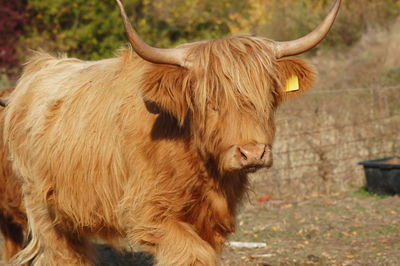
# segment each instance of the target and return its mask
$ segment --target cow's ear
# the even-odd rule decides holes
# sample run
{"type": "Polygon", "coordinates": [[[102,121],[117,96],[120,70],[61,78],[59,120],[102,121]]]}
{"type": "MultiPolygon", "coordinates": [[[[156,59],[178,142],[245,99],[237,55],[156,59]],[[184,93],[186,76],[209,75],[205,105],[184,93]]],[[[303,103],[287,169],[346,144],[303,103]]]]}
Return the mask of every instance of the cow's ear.
{"type": "Polygon", "coordinates": [[[315,68],[304,60],[295,58],[284,58],[278,60],[278,68],[280,80],[280,84],[278,90],[279,97],[278,98],[278,104],[284,100],[289,99],[294,99],[308,90],[313,86],[316,76],[315,68]]]}
{"type": "Polygon", "coordinates": [[[190,84],[187,70],[181,67],[172,65],[164,65],[160,64],[152,66],[144,75],[142,86],[142,94],[145,101],[156,104],[156,106],[176,117],[180,125],[184,123],[188,108],[187,97],[190,84]]]}

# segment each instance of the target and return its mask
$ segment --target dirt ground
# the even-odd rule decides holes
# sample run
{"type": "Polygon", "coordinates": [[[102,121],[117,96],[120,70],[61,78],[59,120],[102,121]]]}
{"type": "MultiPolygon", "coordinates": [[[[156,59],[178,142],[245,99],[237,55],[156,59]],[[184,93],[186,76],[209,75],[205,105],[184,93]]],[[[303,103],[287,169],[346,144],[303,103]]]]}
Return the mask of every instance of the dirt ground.
{"type": "Polygon", "coordinates": [[[304,201],[296,202],[272,201],[261,203],[251,202],[246,205],[238,217],[238,230],[231,240],[240,241],[262,242],[267,244],[267,248],[251,249],[242,249],[226,247],[222,255],[222,265],[400,265],[400,196],[384,197],[371,194],[361,189],[356,191],[327,197],[314,197],[304,201]]]}
{"type": "MultiPolygon", "coordinates": [[[[400,265],[400,196],[386,197],[374,195],[361,189],[356,191],[325,197],[313,197],[303,201],[293,202],[272,200],[264,202],[258,202],[256,197],[247,201],[237,218],[238,226],[237,233],[231,237],[230,241],[242,241],[266,243],[268,247],[262,248],[235,248],[227,246],[222,253],[221,260],[222,265],[324,265],[400,265]]],[[[104,246],[99,246],[99,261],[97,265],[120,265],[149,266],[153,264],[150,256],[142,253],[127,253],[122,255],[104,246]]]]}

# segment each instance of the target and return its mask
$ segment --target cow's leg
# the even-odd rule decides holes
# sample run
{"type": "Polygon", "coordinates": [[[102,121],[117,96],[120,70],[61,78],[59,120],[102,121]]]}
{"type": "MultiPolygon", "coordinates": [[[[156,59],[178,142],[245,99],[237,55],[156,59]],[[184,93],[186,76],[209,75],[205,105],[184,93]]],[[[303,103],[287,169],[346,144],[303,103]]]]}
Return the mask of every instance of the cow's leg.
{"type": "Polygon", "coordinates": [[[88,242],[73,235],[64,232],[53,225],[49,212],[48,206],[44,204],[42,195],[38,194],[35,196],[26,189],[24,196],[30,232],[30,240],[26,247],[14,257],[11,263],[13,265],[18,265],[30,262],[36,266],[71,265],[92,265],[88,256],[91,250],[91,246],[88,242]]]}
{"type": "Polygon", "coordinates": [[[8,262],[10,259],[12,257],[22,249],[24,238],[23,230],[22,226],[13,222],[11,218],[0,214],[0,229],[2,233],[3,237],[3,255],[2,257],[3,261],[8,262]]]}
{"type": "Polygon", "coordinates": [[[159,224],[148,224],[139,227],[135,226],[135,229],[130,232],[129,235],[133,242],[138,242],[153,253],[154,253],[157,265],[173,266],[202,265],[209,266],[218,265],[216,253],[209,243],[200,238],[200,237],[189,224],[178,221],[164,221],[159,224]]]}

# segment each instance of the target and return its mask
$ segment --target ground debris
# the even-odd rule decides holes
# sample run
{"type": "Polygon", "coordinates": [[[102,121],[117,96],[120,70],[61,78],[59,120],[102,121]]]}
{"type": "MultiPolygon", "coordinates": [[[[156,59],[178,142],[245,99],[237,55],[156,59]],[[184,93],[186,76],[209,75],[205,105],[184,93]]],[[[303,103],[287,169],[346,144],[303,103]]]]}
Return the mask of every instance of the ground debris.
{"type": "Polygon", "coordinates": [[[398,215],[400,211],[400,196],[379,198],[356,192],[350,192],[329,196],[310,198],[303,202],[269,202],[267,207],[262,204],[248,204],[241,210],[240,219],[236,234],[232,236],[231,241],[269,243],[264,247],[253,249],[240,249],[227,246],[223,252],[221,260],[222,265],[244,265],[248,266],[271,265],[400,265],[400,244],[400,228],[398,224],[398,215]]]}
{"type": "Polygon", "coordinates": [[[245,242],[231,241],[226,244],[230,246],[230,247],[245,248],[260,248],[267,247],[267,245],[266,243],[256,242],[245,242]]]}

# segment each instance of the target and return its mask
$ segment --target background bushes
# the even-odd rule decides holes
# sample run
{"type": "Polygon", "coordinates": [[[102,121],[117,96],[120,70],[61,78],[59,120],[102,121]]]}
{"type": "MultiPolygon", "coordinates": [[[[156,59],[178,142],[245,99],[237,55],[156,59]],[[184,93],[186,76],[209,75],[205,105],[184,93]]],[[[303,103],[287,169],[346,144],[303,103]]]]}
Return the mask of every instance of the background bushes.
{"type": "MultiPolygon", "coordinates": [[[[161,47],[171,47],[184,42],[223,37],[234,34],[252,34],[265,36],[278,40],[288,40],[304,35],[314,28],[326,14],[334,0],[203,0],[124,0],[123,2],[132,21],[140,35],[150,44],[161,47]]],[[[55,53],[66,53],[70,56],[93,60],[112,56],[116,50],[126,44],[126,40],[118,9],[114,0],[0,0],[0,75],[12,76],[19,71],[19,66],[26,58],[29,49],[40,49],[55,53]]],[[[388,26],[400,13],[400,0],[343,0],[343,4],[338,18],[330,34],[318,49],[326,47],[348,47],[355,43],[360,37],[362,33],[372,28],[388,26]]]]}
{"type": "Polygon", "coordinates": [[[19,37],[23,31],[23,27],[27,22],[26,5],[26,1],[20,0],[8,1],[10,0],[0,0],[0,80],[8,79],[6,75],[13,73],[15,71],[15,67],[19,64],[18,59],[16,55],[16,48],[19,37]]]}

